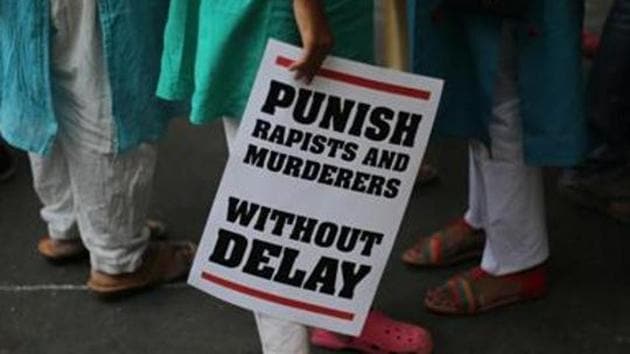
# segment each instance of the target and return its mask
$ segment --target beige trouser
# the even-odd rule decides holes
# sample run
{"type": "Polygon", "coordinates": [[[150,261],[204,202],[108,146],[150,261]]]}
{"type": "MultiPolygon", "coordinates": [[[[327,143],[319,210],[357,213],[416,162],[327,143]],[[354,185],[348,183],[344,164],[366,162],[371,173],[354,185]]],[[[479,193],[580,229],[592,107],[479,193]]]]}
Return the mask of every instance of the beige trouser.
{"type": "Polygon", "coordinates": [[[141,262],[141,258],[148,242],[149,232],[145,225],[146,215],[150,198],[157,153],[156,146],[146,144],[126,153],[118,155],[96,152],[88,148],[74,145],[61,133],[49,156],[30,154],[34,185],[36,191],[43,204],[40,215],[47,224],[50,237],[56,240],[65,240],[81,238],[90,252],[92,269],[111,274],[128,273],[137,269],[141,262]]]}
{"type": "Polygon", "coordinates": [[[103,52],[97,0],[51,0],[51,23],[55,30],[52,38],[51,65],[55,111],[59,128],[58,135],[51,152],[48,156],[30,155],[35,189],[43,204],[41,215],[47,224],[50,237],[55,240],[81,239],[90,252],[92,269],[111,274],[128,273],[137,269],[148,241],[149,231],[144,225],[148,206],[157,153],[155,146],[145,144],[123,154],[115,154],[115,138],[113,117],[111,113],[111,90],[106,62],[103,52]]]}

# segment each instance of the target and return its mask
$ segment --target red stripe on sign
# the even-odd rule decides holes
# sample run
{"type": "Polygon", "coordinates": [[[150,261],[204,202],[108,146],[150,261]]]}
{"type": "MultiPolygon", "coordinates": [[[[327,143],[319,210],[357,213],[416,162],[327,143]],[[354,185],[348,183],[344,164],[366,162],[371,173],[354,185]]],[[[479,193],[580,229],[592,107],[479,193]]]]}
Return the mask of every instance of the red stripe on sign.
{"type": "MultiPolygon", "coordinates": [[[[323,77],[353,85],[375,90],[424,100],[429,100],[431,97],[431,92],[424,90],[401,86],[384,82],[369,79],[329,69],[321,68],[317,75],[323,77]]],[[[276,57],[276,64],[283,67],[290,67],[294,62],[294,60],[281,56],[276,57]]]]}
{"type": "Polygon", "coordinates": [[[243,294],[247,295],[270,302],[318,314],[345,320],[352,321],[355,316],[353,313],[346,312],[309,303],[304,302],[283,297],[272,294],[259,290],[221,278],[207,272],[202,272],[202,279],[243,294]]]}

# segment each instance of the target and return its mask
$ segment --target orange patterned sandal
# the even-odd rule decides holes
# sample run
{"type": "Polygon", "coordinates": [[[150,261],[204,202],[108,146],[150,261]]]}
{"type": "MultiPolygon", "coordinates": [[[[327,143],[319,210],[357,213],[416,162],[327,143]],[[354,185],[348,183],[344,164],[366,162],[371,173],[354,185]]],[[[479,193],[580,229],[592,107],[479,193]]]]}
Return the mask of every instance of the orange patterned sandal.
{"type": "Polygon", "coordinates": [[[428,291],[424,301],[426,308],[435,314],[450,315],[476,315],[496,308],[543,297],[547,291],[547,283],[546,266],[541,265],[534,268],[521,272],[504,276],[493,276],[478,267],[452,278],[444,285],[428,291]]]}
{"type": "Polygon", "coordinates": [[[417,241],[415,245],[405,251],[402,256],[402,261],[407,264],[415,266],[428,267],[443,267],[478,258],[482,255],[485,242],[485,234],[483,230],[479,229],[475,229],[466,222],[463,217],[449,224],[443,229],[435,233],[429,237],[422,237],[417,241]]]}

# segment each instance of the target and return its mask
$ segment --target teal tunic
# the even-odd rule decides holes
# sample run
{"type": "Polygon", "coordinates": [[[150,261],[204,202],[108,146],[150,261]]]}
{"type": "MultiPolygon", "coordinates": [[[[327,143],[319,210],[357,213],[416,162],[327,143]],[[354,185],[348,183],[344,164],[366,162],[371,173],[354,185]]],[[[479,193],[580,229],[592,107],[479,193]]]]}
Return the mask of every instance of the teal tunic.
{"type": "MultiPolygon", "coordinates": [[[[298,45],[300,43],[292,8],[292,1],[286,0],[172,0],[165,36],[165,48],[162,61],[162,71],[157,92],[160,97],[171,100],[192,100],[191,122],[198,124],[208,122],[223,116],[241,118],[268,39],[272,38],[298,45]]],[[[373,57],[373,1],[359,0],[327,0],[326,7],[336,42],[333,54],[370,63],[373,57]]]]}
{"type": "MultiPolygon", "coordinates": [[[[581,160],[588,149],[587,128],[584,113],[580,33],[583,13],[583,2],[575,0],[531,0],[530,12],[525,19],[518,21],[517,49],[518,53],[518,85],[521,104],[526,162],[532,165],[572,165],[581,160]]],[[[500,47],[502,19],[491,15],[473,15],[438,9],[441,0],[410,1],[410,9],[413,40],[413,64],[416,72],[445,79],[445,89],[439,114],[436,121],[436,131],[440,134],[451,135],[488,141],[488,125],[491,115],[495,79],[500,47]]]]}
{"type": "MultiPolygon", "coordinates": [[[[102,30],[104,52],[111,86],[112,108],[116,146],[114,151],[122,152],[132,149],[145,142],[153,142],[163,136],[176,107],[170,107],[155,97],[162,47],[162,37],[168,9],[169,0],[98,0],[100,25],[102,30]]],[[[50,0],[0,0],[0,134],[13,146],[36,153],[45,154],[49,152],[57,136],[59,128],[58,118],[55,114],[51,89],[54,85],[50,64],[52,28],[50,18],[50,0]]]]}

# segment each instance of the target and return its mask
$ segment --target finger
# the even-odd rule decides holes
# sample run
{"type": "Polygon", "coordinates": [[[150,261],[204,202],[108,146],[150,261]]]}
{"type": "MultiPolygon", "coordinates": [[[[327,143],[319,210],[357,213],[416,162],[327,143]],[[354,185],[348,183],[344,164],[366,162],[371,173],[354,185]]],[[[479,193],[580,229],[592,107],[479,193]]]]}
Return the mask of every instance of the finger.
{"type": "Polygon", "coordinates": [[[306,45],[304,48],[302,57],[288,68],[292,71],[296,72],[295,80],[299,80],[303,78],[306,83],[310,84],[326,58],[330,50],[330,45],[306,45]]]}
{"type": "Polygon", "coordinates": [[[308,62],[299,62],[289,68],[290,70],[296,72],[294,77],[297,81],[304,79],[305,83],[310,83],[315,73],[313,69],[313,65],[308,62]]]}
{"type": "Polygon", "coordinates": [[[306,85],[310,85],[312,82],[315,75],[315,73],[311,71],[312,72],[305,73],[303,79],[303,80],[306,85]]]}
{"type": "Polygon", "coordinates": [[[305,63],[303,62],[297,62],[295,63],[289,67],[289,71],[295,72],[294,78],[299,81],[305,74],[305,63]]]}
{"type": "Polygon", "coordinates": [[[308,83],[312,82],[314,78],[318,73],[321,66],[325,58],[325,57],[318,53],[314,53],[307,61],[303,63],[298,67],[301,72],[301,77],[304,77],[306,82],[308,83]]]}
{"type": "Polygon", "coordinates": [[[310,45],[305,45],[302,51],[302,54],[300,58],[291,65],[290,69],[292,68],[301,67],[305,66],[311,59],[316,52],[314,46],[310,45]]]}
{"type": "Polygon", "coordinates": [[[301,58],[290,66],[288,70],[296,72],[295,79],[298,80],[305,76],[308,76],[312,69],[312,64],[311,64],[313,56],[315,52],[312,47],[306,47],[303,52],[303,54],[301,58]]]}

